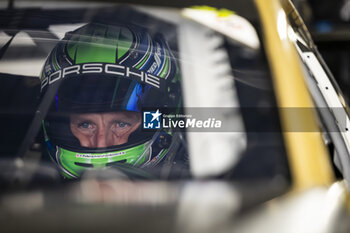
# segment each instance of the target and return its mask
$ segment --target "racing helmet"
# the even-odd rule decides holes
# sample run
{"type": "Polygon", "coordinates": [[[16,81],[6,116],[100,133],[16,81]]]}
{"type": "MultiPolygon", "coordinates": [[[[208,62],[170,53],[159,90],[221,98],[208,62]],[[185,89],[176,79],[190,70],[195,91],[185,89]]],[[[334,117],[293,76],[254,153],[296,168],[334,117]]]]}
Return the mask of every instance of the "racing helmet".
{"type": "MultiPolygon", "coordinates": [[[[121,164],[133,167],[150,167],[155,166],[168,155],[173,132],[161,130],[146,131],[142,129],[142,109],[174,109],[178,111],[181,101],[179,69],[173,54],[163,36],[158,33],[152,36],[145,28],[130,24],[119,24],[109,25],[98,23],[90,23],[71,32],[66,33],[65,37],[56,45],[47,58],[40,76],[41,82],[41,96],[45,99],[45,94],[56,85],[58,85],[46,117],[42,122],[42,126],[46,145],[50,156],[58,166],[64,177],[69,178],[78,178],[86,168],[95,168],[121,164]],[[83,143],[72,130],[72,116],[77,116],[89,114],[115,114],[119,113],[128,119],[136,119],[136,128],[120,143],[99,145],[83,143]]],[[[77,127],[85,130],[92,126],[89,122],[79,122],[77,127]]],[[[113,122],[114,127],[125,127],[129,122],[113,122]]]]}

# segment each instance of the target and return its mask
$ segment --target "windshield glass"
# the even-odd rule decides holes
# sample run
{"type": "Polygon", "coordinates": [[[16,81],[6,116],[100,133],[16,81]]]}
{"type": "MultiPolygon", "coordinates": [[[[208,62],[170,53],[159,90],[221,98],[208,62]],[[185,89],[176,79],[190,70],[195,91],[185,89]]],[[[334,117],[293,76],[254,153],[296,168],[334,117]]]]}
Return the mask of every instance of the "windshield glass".
{"type": "Polygon", "coordinates": [[[78,178],[87,171],[97,168],[116,168],[133,177],[149,177],[157,179],[186,179],[194,177],[221,177],[238,181],[272,179],[280,176],[285,181],[289,179],[289,172],[270,74],[261,38],[261,32],[255,14],[238,5],[233,11],[204,7],[181,9],[116,5],[91,8],[80,6],[72,8],[20,8],[12,14],[22,15],[21,21],[1,24],[0,39],[2,48],[0,56],[1,117],[5,128],[1,132],[1,157],[7,159],[24,158],[55,165],[62,176],[69,179],[78,178]]]}

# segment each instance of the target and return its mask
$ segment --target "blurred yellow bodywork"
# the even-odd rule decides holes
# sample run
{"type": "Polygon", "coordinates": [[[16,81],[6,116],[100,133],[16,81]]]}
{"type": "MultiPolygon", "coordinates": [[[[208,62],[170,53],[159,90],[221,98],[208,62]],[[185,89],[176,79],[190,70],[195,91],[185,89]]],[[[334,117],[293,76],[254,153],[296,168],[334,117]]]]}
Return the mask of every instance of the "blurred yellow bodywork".
{"type": "Polygon", "coordinates": [[[262,23],[265,45],[273,79],[277,102],[280,112],[281,125],[285,141],[288,158],[290,164],[293,188],[293,191],[301,191],[312,187],[321,186],[329,187],[335,180],[334,174],[331,166],[329,153],[323,141],[322,135],[320,131],[313,101],[305,83],[301,66],[296,50],[288,35],[290,28],[285,12],[279,0],[271,0],[267,2],[266,0],[255,0],[260,16],[262,23]],[[306,130],[295,131],[296,128],[306,130]]]}

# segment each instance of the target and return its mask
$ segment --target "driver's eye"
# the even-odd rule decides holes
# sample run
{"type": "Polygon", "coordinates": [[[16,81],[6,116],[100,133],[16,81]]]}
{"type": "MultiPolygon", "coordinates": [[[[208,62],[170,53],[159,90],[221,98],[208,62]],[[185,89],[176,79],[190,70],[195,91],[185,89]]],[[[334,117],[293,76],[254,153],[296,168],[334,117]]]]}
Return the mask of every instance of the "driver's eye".
{"type": "Polygon", "coordinates": [[[82,122],[78,124],[79,129],[80,128],[87,129],[92,128],[92,124],[89,122],[82,122]]]}
{"type": "Polygon", "coordinates": [[[122,122],[117,122],[117,126],[123,128],[129,125],[127,124],[129,123],[122,122]]]}

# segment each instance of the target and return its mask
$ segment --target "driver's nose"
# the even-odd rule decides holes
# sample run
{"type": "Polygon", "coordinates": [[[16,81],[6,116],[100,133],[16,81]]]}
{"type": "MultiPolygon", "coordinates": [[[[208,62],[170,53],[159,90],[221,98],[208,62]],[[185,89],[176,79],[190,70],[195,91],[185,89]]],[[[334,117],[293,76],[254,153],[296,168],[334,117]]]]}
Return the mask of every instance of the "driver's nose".
{"type": "Polygon", "coordinates": [[[107,144],[107,137],[106,130],[103,128],[99,128],[98,132],[96,136],[96,147],[100,148],[105,147],[109,146],[107,144]]]}

